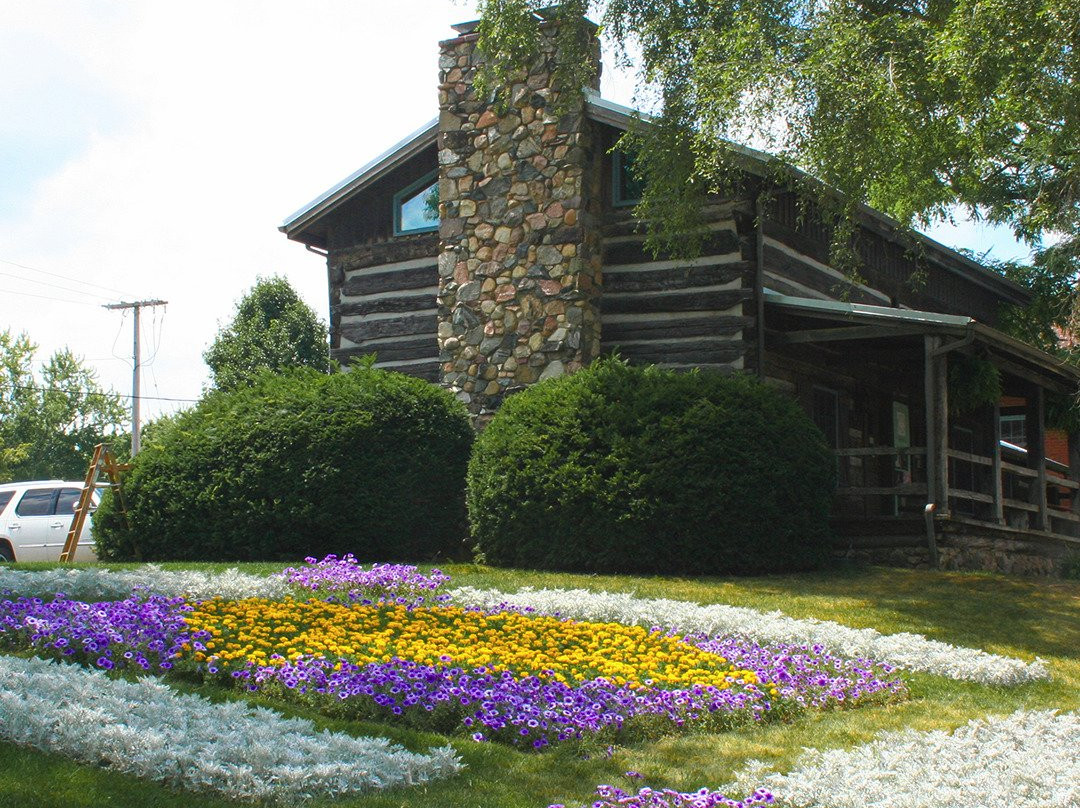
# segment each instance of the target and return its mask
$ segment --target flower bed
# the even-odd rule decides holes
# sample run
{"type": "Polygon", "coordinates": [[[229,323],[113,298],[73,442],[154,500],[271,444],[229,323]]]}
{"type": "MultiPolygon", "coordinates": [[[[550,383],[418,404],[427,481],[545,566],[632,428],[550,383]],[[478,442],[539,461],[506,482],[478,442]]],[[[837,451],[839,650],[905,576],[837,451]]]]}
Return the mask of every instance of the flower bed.
{"type": "Polygon", "coordinates": [[[818,647],[783,644],[763,645],[738,637],[681,636],[645,626],[561,619],[518,608],[494,612],[443,604],[438,590],[448,579],[437,571],[425,576],[412,567],[378,565],[366,571],[349,558],[331,558],[282,573],[279,579],[327,599],[214,598],[193,602],[140,592],[116,602],[83,603],[61,595],[50,601],[29,597],[0,602],[0,642],[4,647],[77,660],[106,669],[134,665],[146,670],[182,672],[217,678],[279,697],[298,699],[332,714],[392,721],[537,749],[574,737],[607,742],[653,736],[680,727],[716,730],[812,708],[826,708],[901,698],[907,691],[892,669],[864,659],[843,659],[818,647]]]}
{"type": "Polygon", "coordinates": [[[233,702],[213,703],[196,696],[175,693],[166,686],[146,678],[132,682],[110,678],[102,672],[35,659],[19,659],[0,655],[0,738],[149,779],[184,788],[217,792],[231,798],[256,800],[275,799],[290,804],[314,796],[337,796],[374,789],[413,784],[457,773],[462,765],[450,747],[435,749],[424,755],[411,753],[380,738],[358,738],[340,733],[318,732],[309,721],[285,718],[274,711],[233,702]]]}
{"type": "MultiPolygon", "coordinates": [[[[875,659],[903,669],[989,684],[1009,685],[1049,678],[1049,671],[1041,661],[1029,662],[937,641],[912,633],[885,635],[871,629],[856,629],[830,621],[791,618],[783,614],[718,604],[704,606],[686,601],[638,598],[630,594],[568,590],[525,588],[514,594],[464,587],[447,592],[457,605],[493,611],[516,607],[546,614],[596,621],[614,621],[630,625],[657,626],[685,633],[746,636],[758,643],[788,643],[824,647],[839,655],[875,659]]],[[[192,571],[167,571],[150,564],[139,570],[114,571],[87,569],[32,572],[0,568],[0,594],[43,596],[58,592],[84,600],[127,597],[135,588],[167,596],[185,596],[194,600],[210,598],[240,599],[252,597],[280,598],[305,585],[314,592],[334,592],[334,580],[345,589],[348,575],[336,576],[335,567],[348,574],[350,564],[337,559],[324,567],[328,574],[301,572],[291,584],[285,577],[260,577],[231,570],[215,574],[192,571]],[[309,583],[321,581],[331,586],[313,590],[309,583]]]]}
{"type": "Polygon", "coordinates": [[[625,624],[664,628],[684,633],[730,636],[746,636],[759,643],[790,643],[824,647],[839,655],[875,659],[895,667],[988,684],[1009,685],[1049,678],[1049,671],[1041,661],[1026,663],[1021,660],[987,653],[981,650],[955,646],[910,633],[884,635],[872,629],[856,629],[833,622],[813,619],[798,620],[778,612],[767,613],[748,608],[718,604],[705,606],[685,601],[638,598],[631,594],[572,590],[523,588],[515,594],[464,587],[451,591],[453,603],[493,611],[512,608],[582,620],[616,621],[625,624]]]}

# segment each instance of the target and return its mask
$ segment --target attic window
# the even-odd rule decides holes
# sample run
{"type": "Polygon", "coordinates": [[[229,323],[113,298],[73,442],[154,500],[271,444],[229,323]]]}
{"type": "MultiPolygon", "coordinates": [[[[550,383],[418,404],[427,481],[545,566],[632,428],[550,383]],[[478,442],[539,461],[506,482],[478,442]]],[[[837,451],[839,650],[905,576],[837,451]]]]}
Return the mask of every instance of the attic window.
{"type": "Polygon", "coordinates": [[[628,206],[638,204],[641,200],[644,188],[644,182],[636,177],[633,171],[634,157],[631,153],[620,151],[613,151],[612,169],[613,205],[618,206],[628,206]]]}
{"type": "Polygon", "coordinates": [[[394,195],[393,201],[394,217],[394,234],[399,235],[436,231],[439,225],[439,196],[436,172],[431,172],[394,195]]]}

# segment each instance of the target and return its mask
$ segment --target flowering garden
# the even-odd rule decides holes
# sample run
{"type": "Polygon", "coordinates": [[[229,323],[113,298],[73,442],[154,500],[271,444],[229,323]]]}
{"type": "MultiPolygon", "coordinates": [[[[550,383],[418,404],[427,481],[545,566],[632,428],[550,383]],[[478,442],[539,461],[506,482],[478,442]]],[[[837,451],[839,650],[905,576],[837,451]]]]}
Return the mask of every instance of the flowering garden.
{"type": "MultiPolygon", "coordinates": [[[[68,759],[176,788],[174,805],[186,798],[291,803],[306,798],[321,804],[575,806],[864,805],[872,794],[890,795],[881,805],[990,805],[1080,805],[1080,763],[1049,750],[1075,749],[1080,737],[1076,688],[1080,667],[1074,657],[1053,663],[964,646],[906,631],[887,632],[749,607],[581,588],[583,578],[502,573],[502,582],[471,566],[445,572],[398,565],[365,565],[333,556],[269,574],[160,569],[0,570],[0,733],[6,751],[34,748],[68,759]],[[1032,759],[1038,759],[1042,775],[1029,777],[1032,759]]],[[[791,604],[819,609],[837,594],[835,581],[791,604]]],[[[1078,630],[1065,624],[1065,644],[1078,630]]]]}

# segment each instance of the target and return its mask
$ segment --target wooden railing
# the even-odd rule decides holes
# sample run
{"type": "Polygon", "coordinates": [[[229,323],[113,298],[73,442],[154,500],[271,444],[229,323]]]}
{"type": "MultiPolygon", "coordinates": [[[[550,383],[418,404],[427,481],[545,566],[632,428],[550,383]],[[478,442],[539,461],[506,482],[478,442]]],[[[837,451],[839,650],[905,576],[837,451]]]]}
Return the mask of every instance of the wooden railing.
{"type": "MultiPolygon", "coordinates": [[[[938,512],[957,512],[988,523],[1033,529],[1042,529],[1045,514],[1046,529],[1069,536],[1080,533],[1080,516],[1071,509],[1080,494],[1080,481],[1044,474],[1045,488],[1038,492],[1040,471],[999,457],[990,457],[949,448],[947,452],[949,485],[946,490],[951,505],[946,509],[938,508],[938,512]],[[960,463],[969,465],[962,476],[957,471],[960,463]],[[956,485],[959,476],[967,477],[967,485],[956,485]],[[1047,491],[1056,495],[1048,498],[1047,491]],[[1065,499],[1064,504],[1054,500],[1065,499]]],[[[839,496],[863,501],[863,516],[888,515],[904,512],[913,515],[931,498],[928,491],[925,464],[902,463],[901,458],[926,458],[926,447],[899,448],[890,446],[872,446],[836,450],[841,466],[839,496]],[[863,479],[856,484],[850,482],[855,473],[852,460],[893,458],[892,467],[867,474],[865,464],[861,470],[863,479]],[[910,478],[890,484],[884,476],[910,473],[910,478]]],[[[1054,463],[1049,467],[1060,473],[1067,467],[1054,463]]]]}

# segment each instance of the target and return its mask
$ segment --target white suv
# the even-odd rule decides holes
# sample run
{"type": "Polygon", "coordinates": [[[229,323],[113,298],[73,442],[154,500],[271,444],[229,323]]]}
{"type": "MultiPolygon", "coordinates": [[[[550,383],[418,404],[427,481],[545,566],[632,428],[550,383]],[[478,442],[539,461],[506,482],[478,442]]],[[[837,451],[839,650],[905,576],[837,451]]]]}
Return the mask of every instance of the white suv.
{"type": "MultiPolygon", "coordinates": [[[[81,493],[83,483],[51,480],[0,484],[0,561],[57,561],[65,543],[81,493]]],[[[91,520],[89,515],[80,534],[74,561],[96,561],[96,551],[91,532],[91,520]]],[[[91,508],[97,507],[98,494],[94,491],[91,508]]]]}

